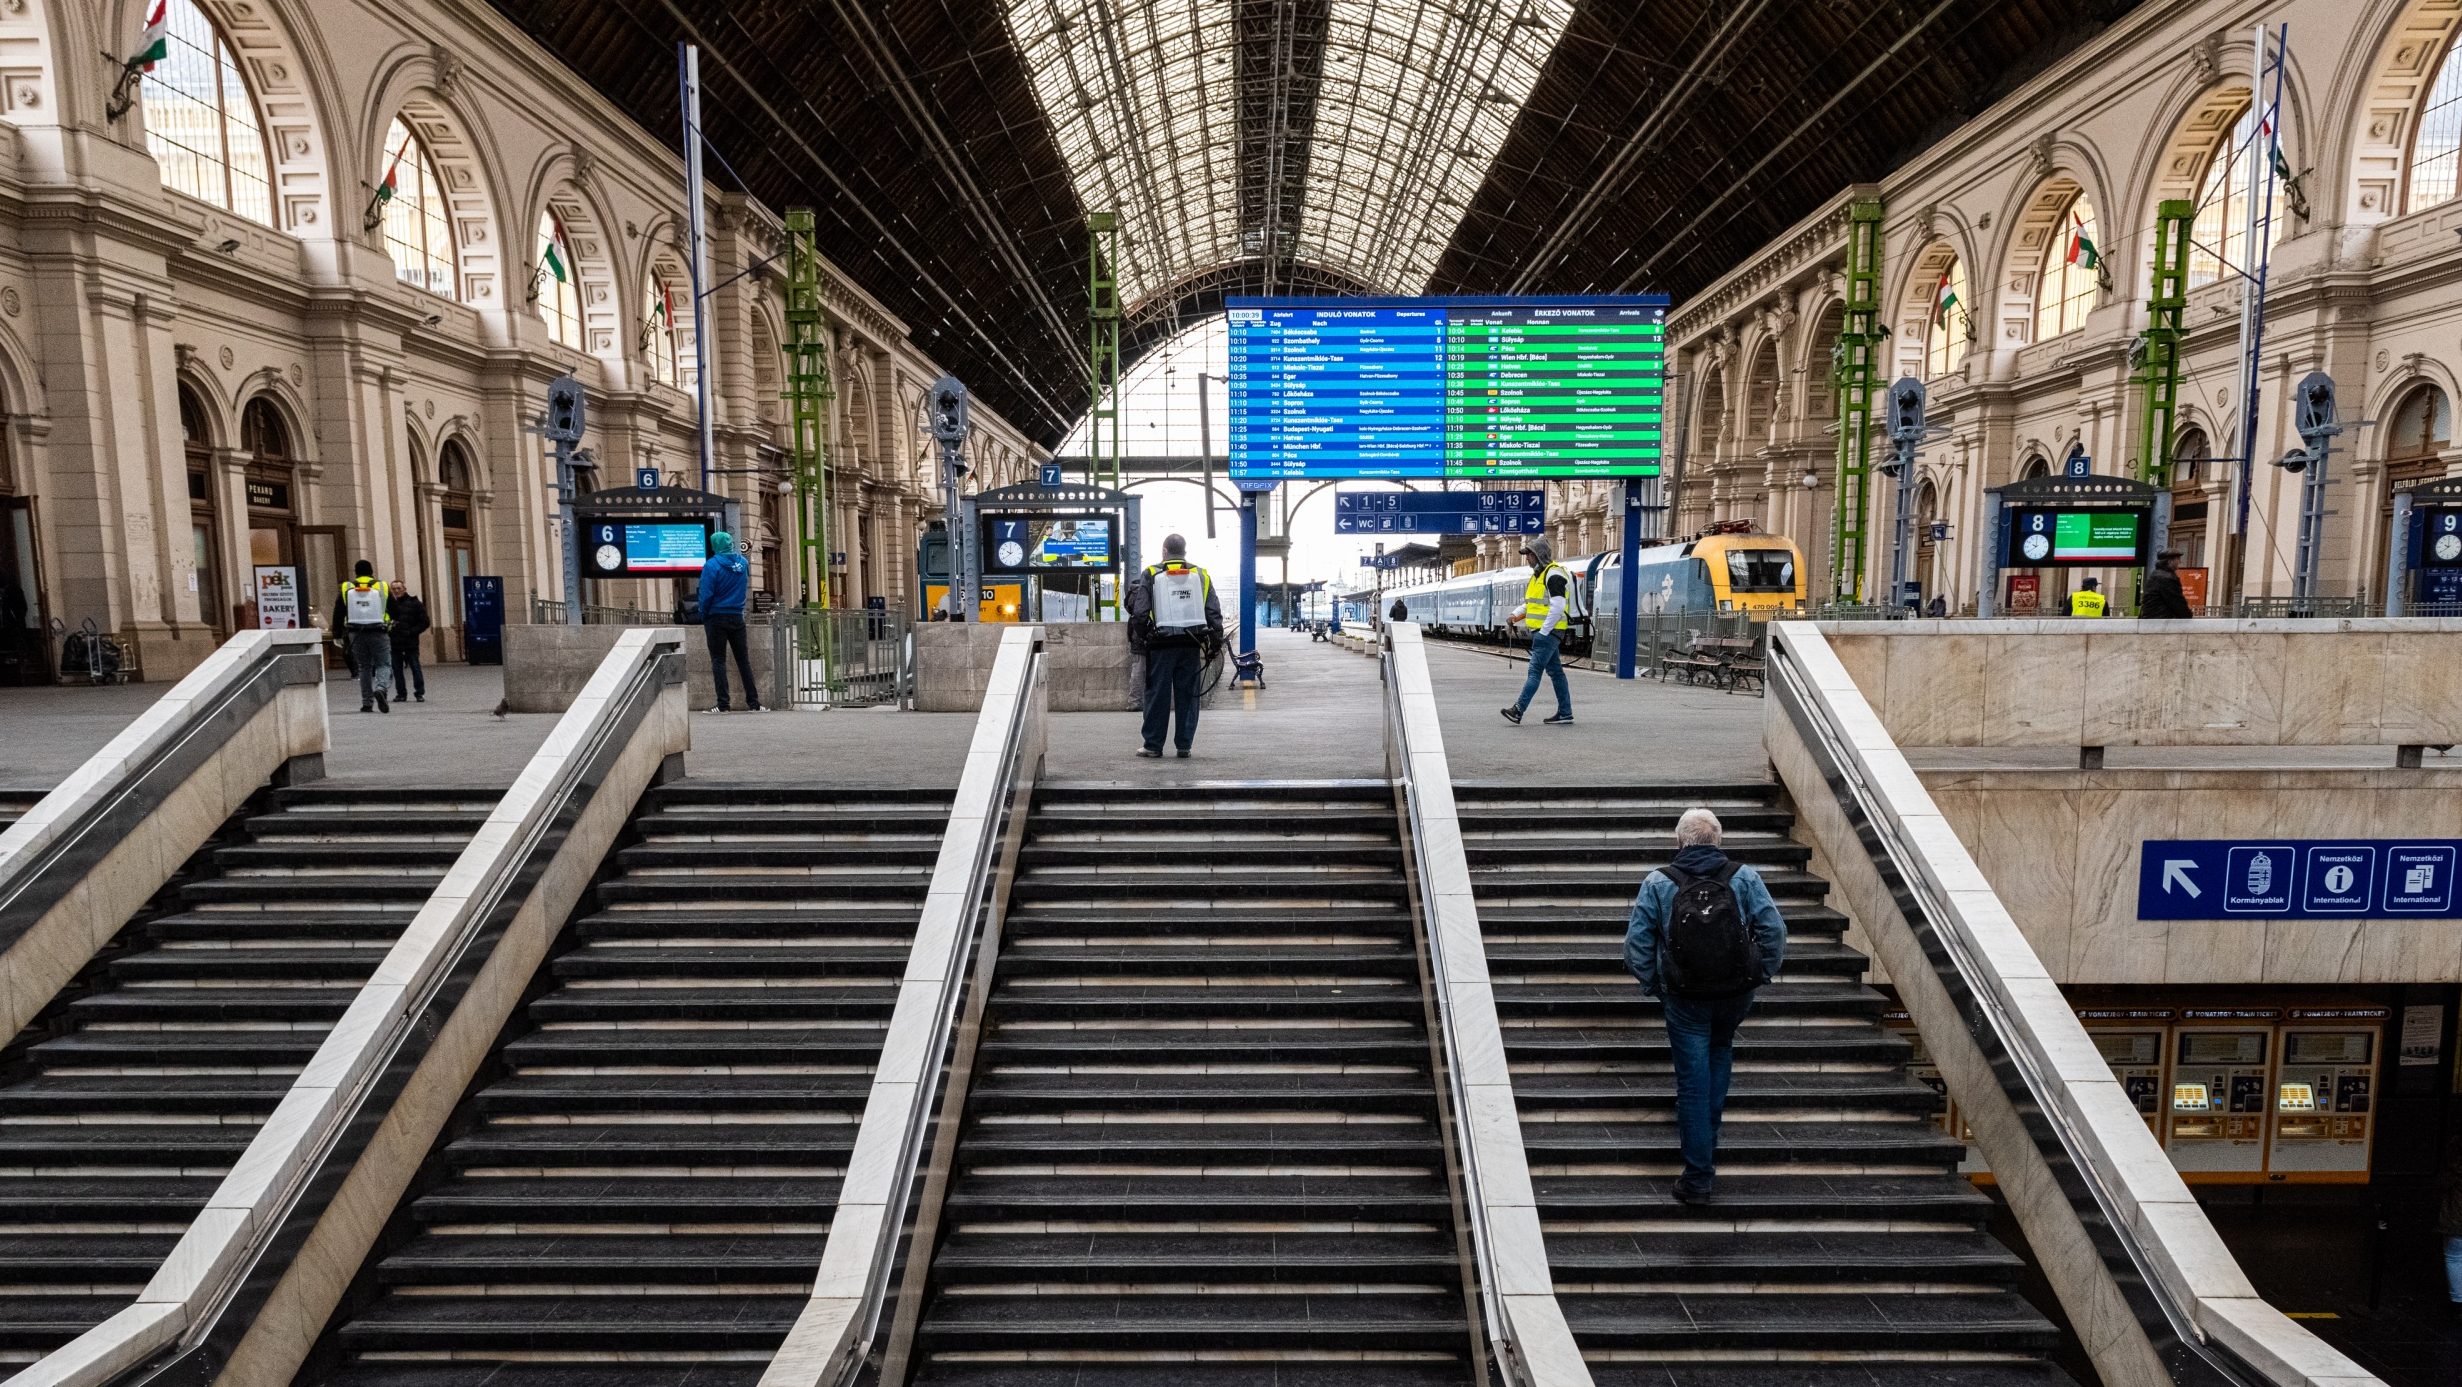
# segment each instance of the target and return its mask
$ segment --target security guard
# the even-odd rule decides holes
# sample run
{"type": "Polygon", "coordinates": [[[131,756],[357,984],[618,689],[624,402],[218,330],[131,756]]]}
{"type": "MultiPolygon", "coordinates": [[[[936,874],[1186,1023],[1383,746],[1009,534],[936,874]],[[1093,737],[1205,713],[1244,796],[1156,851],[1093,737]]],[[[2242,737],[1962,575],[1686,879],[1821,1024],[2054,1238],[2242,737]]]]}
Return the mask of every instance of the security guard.
{"type": "Polygon", "coordinates": [[[1176,755],[1184,760],[1191,755],[1199,713],[1199,678],[1204,659],[1224,642],[1224,618],[1217,593],[1206,570],[1187,562],[1185,537],[1173,533],[1163,540],[1163,563],[1145,568],[1127,594],[1131,641],[1147,660],[1140,758],[1160,758],[1165,732],[1173,729],[1176,708],[1176,755]]]}
{"type": "Polygon", "coordinates": [[[2089,576],[2081,584],[2080,590],[2071,594],[2069,601],[2069,615],[2073,617],[2100,618],[2106,614],[2107,600],[2099,590],[2099,580],[2089,576]]]}
{"type": "Polygon", "coordinates": [[[362,696],[361,712],[381,711],[389,714],[392,661],[388,585],[374,577],[372,562],[362,559],[355,564],[354,577],[343,585],[333,611],[332,629],[344,635],[347,650],[358,677],[362,696]]]}
{"type": "Polygon", "coordinates": [[[1537,694],[1543,673],[1551,678],[1557,710],[1543,721],[1550,725],[1569,725],[1574,721],[1568,683],[1561,657],[1561,638],[1569,623],[1571,580],[1568,571],[1552,560],[1552,545],[1544,537],[1533,537],[1520,550],[1532,566],[1522,610],[1508,616],[1509,624],[1526,628],[1530,634],[1529,663],[1525,682],[1516,703],[1499,710],[1508,721],[1518,725],[1537,694]]]}

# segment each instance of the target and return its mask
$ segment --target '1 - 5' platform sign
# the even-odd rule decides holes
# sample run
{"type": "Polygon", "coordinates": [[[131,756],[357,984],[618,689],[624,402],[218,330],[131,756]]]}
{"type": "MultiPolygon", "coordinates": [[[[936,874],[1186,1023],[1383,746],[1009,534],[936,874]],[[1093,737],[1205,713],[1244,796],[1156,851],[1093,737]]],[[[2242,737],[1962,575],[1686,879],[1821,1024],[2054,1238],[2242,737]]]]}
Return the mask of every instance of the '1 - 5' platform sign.
{"type": "Polygon", "coordinates": [[[1545,530],[1545,492],[1536,490],[1485,490],[1433,492],[1336,492],[1336,534],[1417,533],[1476,535],[1544,534],[1545,530]]]}
{"type": "Polygon", "coordinates": [[[2138,906],[2140,920],[2462,918],[2462,896],[2456,889],[2457,867],[2462,865],[2462,840],[2323,840],[2319,841],[2151,840],[2142,844],[2138,906]]]}

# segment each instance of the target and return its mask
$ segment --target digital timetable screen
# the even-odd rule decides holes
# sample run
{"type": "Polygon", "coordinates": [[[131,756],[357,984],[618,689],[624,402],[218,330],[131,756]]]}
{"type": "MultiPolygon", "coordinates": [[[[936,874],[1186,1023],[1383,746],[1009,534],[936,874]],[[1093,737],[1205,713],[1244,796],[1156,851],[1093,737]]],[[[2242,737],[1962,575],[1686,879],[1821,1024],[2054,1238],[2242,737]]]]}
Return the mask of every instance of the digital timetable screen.
{"type": "Polygon", "coordinates": [[[1236,480],[1647,477],[1660,475],[1664,452],[1665,296],[1601,298],[1231,299],[1227,301],[1230,391],[1230,468],[1236,480]]]}

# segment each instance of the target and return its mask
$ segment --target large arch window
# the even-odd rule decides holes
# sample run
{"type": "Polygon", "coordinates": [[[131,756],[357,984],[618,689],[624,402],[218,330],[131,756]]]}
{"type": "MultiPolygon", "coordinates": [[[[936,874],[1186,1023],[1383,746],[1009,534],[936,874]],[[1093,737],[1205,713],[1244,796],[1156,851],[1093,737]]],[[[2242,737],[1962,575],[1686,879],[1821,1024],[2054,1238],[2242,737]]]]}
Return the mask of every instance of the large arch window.
{"type": "Polygon", "coordinates": [[[209,17],[191,0],[166,0],[166,54],[142,75],[147,143],[165,186],[264,225],[274,224],[269,178],[270,152],[260,118],[233,51],[209,17]]]}
{"type": "Polygon", "coordinates": [[[389,124],[383,148],[384,168],[378,183],[383,204],[383,239],[400,280],[449,298],[459,298],[456,250],[444,188],[425,144],[398,116],[389,124]]]}
{"type": "Polygon", "coordinates": [[[2101,233],[2092,204],[2081,191],[2060,211],[2047,238],[2036,289],[2035,341],[2041,341],[2080,329],[2096,303],[2101,276],[2101,233]]]}
{"type": "Polygon", "coordinates": [[[537,311],[557,344],[578,349],[582,344],[580,302],[572,250],[560,219],[551,209],[542,212],[538,222],[535,277],[537,311]]]}
{"type": "MultiPolygon", "coordinates": [[[[2216,144],[2199,181],[2188,266],[2190,288],[2212,283],[2230,273],[2243,271],[2253,258],[2248,255],[2247,219],[2253,187],[2248,174],[2247,149],[2257,134],[2254,107],[2243,107],[2228,134],[2216,144]]],[[[2277,215],[2267,220],[2266,243],[2269,250],[2279,242],[2284,219],[2278,193],[2277,215]]]]}
{"type": "Polygon", "coordinates": [[[463,601],[464,579],[476,574],[474,506],[472,468],[466,447],[459,439],[448,440],[441,449],[438,476],[440,492],[440,515],[447,593],[443,595],[444,609],[452,613],[455,628],[467,626],[463,601]]]}
{"type": "Polygon", "coordinates": [[[679,334],[675,323],[676,297],[667,275],[654,271],[646,288],[644,310],[644,347],[652,376],[658,383],[672,387],[678,386],[681,376],[679,357],[679,334]]]}
{"type": "Polygon", "coordinates": [[[1964,363],[1972,330],[1968,281],[1962,262],[1953,256],[1934,284],[1924,349],[1925,374],[1930,379],[1956,372],[1964,363]]]}
{"type": "Polygon", "coordinates": [[[2412,143],[2406,162],[2404,212],[2417,212],[2455,198],[2462,167],[2462,59],[2462,33],[2457,33],[2441,60],[2433,83],[2414,123],[2412,143]]]}

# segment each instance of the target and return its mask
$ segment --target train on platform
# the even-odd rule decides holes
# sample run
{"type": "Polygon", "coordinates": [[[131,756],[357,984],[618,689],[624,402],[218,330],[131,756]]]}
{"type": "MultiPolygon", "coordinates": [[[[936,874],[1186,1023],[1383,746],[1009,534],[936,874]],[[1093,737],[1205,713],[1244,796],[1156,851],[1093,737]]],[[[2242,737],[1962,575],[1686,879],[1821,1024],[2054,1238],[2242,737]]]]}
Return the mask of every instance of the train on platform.
{"type": "MultiPolygon", "coordinates": [[[[1757,621],[1805,608],[1809,589],[1800,551],[1791,539],[1736,523],[1715,527],[1690,540],[1645,548],[1637,555],[1639,614],[1745,613],[1757,621]]],[[[1531,568],[1519,567],[1460,575],[1429,587],[1395,592],[1429,633],[1449,640],[1493,644],[1526,644],[1526,635],[1508,620],[1523,605],[1531,568]]],[[[1612,631],[1620,617],[1622,554],[1605,552],[1561,560],[1572,577],[1570,650],[1578,655],[1590,649],[1594,631],[1612,631]]]]}

